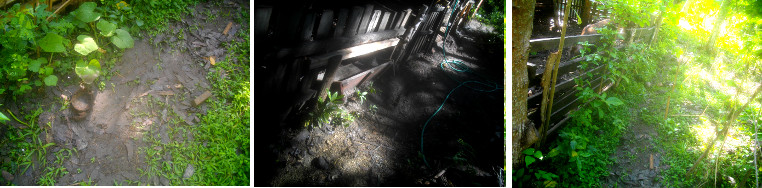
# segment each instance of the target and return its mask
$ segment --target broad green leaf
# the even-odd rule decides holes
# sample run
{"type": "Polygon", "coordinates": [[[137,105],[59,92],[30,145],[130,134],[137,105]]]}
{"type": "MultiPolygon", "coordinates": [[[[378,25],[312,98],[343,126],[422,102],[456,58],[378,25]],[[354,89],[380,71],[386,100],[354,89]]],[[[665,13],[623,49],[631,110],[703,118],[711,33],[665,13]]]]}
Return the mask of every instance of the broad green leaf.
{"type": "Polygon", "coordinates": [[[105,20],[99,20],[96,26],[100,32],[100,34],[106,37],[109,37],[113,35],[116,28],[116,24],[109,22],[105,20]]]}
{"type": "Polygon", "coordinates": [[[535,162],[537,160],[534,157],[530,156],[526,156],[525,159],[526,166],[529,167],[527,166],[535,162]]]}
{"type": "Polygon", "coordinates": [[[97,45],[92,37],[85,35],[80,35],[76,38],[81,42],[77,44],[76,43],[74,49],[79,53],[82,55],[87,55],[93,51],[97,50],[98,49],[98,45],[97,45]]]}
{"type": "Polygon", "coordinates": [[[111,37],[111,40],[113,44],[122,49],[128,48],[132,48],[134,44],[134,41],[130,34],[126,31],[122,29],[118,29],[115,31],[116,35],[111,37]]]}
{"type": "Polygon", "coordinates": [[[93,2],[85,2],[76,10],[73,13],[77,19],[83,22],[87,23],[95,21],[99,19],[101,15],[99,13],[93,12],[97,5],[93,2]]]}
{"type": "Polygon", "coordinates": [[[89,64],[87,64],[83,61],[78,61],[75,69],[75,73],[81,78],[83,82],[87,84],[91,83],[99,76],[100,72],[100,65],[98,61],[99,60],[94,59],[92,60],[91,60],[89,64]]]}
{"type": "Polygon", "coordinates": [[[610,106],[612,105],[614,106],[618,106],[623,104],[623,102],[619,99],[615,97],[608,97],[610,98],[606,99],[606,103],[610,106]]]}
{"type": "Polygon", "coordinates": [[[39,40],[39,44],[43,51],[48,52],[63,52],[65,51],[65,47],[63,45],[63,37],[57,34],[53,33],[47,33],[46,36],[39,40]]]}
{"type": "Polygon", "coordinates": [[[525,150],[524,149],[523,154],[528,155],[532,155],[535,151],[535,149],[533,148],[529,148],[525,150]]]}
{"type": "Polygon", "coordinates": [[[10,119],[2,113],[0,111],[0,122],[10,121],[10,119]]]}
{"type": "Polygon", "coordinates": [[[33,72],[39,72],[40,66],[45,63],[46,63],[46,59],[44,58],[39,58],[35,60],[32,60],[29,65],[28,70],[32,71],[33,72]]]}
{"type": "Polygon", "coordinates": [[[54,75],[50,75],[45,78],[44,79],[45,85],[50,86],[56,86],[57,84],[58,78],[54,75]]]}
{"type": "Polygon", "coordinates": [[[542,154],[541,151],[537,150],[536,152],[535,150],[534,156],[535,158],[540,159],[542,158],[542,154]]]}

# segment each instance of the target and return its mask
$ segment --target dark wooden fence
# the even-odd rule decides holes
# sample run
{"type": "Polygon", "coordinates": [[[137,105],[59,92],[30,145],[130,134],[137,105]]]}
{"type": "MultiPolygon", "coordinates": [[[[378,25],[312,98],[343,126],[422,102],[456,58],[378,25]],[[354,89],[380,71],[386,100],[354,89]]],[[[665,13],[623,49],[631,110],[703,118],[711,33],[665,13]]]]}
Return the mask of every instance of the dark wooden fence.
{"type": "MultiPolygon", "coordinates": [[[[554,94],[553,109],[551,115],[548,119],[550,122],[549,134],[565,124],[569,119],[569,115],[581,106],[588,102],[577,99],[577,93],[575,80],[582,79],[589,79],[591,84],[594,84],[594,90],[597,91],[603,87],[610,87],[613,83],[602,80],[602,75],[609,73],[606,66],[602,65],[583,70],[578,67],[585,60],[584,56],[566,61],[560,62],[559,66],[558,75],[559,80],[556,83],[556,90],[554,94]],[[562,80],[563,75],[573,73],[570,79],[562,80]]],[[[541,101],[544,94],[540,91],[529,96],[527,101],[529,114],[529,118],[537,126],[541,125],[540,110],[541,101]]],[[[530,39],[530,53],[534,53],[544,51],[556,51],[559,45],[560,38],[530,39]]],[[[637,42],[642,41],[649,42],[653,33],[653,28],[641,28],[639,29],[632,29],[626,33],[631,33],[631,36],[626,38],[623,42],[627,42],[631,37],[633,42],[637,42]]],[[[564,48],[572,47],[578,44],[577,42],[587,41],[591,44],[595,44],[602,38],[599,33],[594,35],[574,36],[566,37],[564,44],[564,48]]],[[[538,72],[529,77],[541,78],[544,71],[528,71],[531,72],[538,72]]],[[[541,88],[538,82],[529,87],[541,88]]],[[[531,65],[529,69],[536,69],[537,65],[531,65]]]]}
{"type": "Polygon", "coordinates": [[[262,105],[271,110],[282,122],[295,109],[301,109],[308,100],[324,95],[326,87],[333,91],[347,93],[360,83],[373,77],[395,62],[404,61],[409,54],[419,52],[433,43],[434,33],[441,25],[445,10],[443,6],[436,4],[434,10],[423,4],[420,8],[415,7],[389,8],[377,2],[361,5],[326,4],[322,5],[293,3],[284,1],[279,4],[271,5],[257,4],[254,12],[255,30],[255,76],[258,81],[255,85],[255,96],[260,91],[269,100],[262,105]],[[342,65],[341,61],[369,54],[391,48],[391,57],[378,58],[383,62],[366,69],[355,71],[342,71],[347,65],[342,65]],[[417,13],[413,13],[413,8],[418,9],[417,13]]]}

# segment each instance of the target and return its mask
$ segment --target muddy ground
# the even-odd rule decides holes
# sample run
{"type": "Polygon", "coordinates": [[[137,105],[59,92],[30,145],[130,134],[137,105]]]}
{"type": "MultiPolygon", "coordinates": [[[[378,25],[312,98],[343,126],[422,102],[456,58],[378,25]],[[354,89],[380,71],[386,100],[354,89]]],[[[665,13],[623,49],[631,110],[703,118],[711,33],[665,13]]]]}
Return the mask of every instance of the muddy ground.
{"type": "MultiPolygon", "coordinates": [[[[320,128],[305,128],[298,118],[292,118],[287,124],[270,132],[278,136],[260,135],[257,140],[256,166],[255,185],[286,186],[454,186],[498,186],[505,175],[503,168],[505,161],[503,106],[503,44],[490,45],[487,41],[486,27],[474,22],[447,38],[448,59],[461,60],[482,78],[473,74],[445,72],[438,67],[442,59],[442,35],[438,36],[436,47],[430,48],[431,53],[413,54],[409,60],[397,63],[396,69],[390,66],[377,77],[361,85],[359,90],[368,91],[371,81],[377,93],[368,95],[367,100],[361,105],[356,95],[350,95],[348,101],[340,107],[358,114],[356,120],[347,127],[339,126],[324,126],[320,128]],[[492,81],[502,89],[492,92],[480,92],[462,87],[453,92],[442,109],[427,125],[423,139],[424,152],[421,156],[421,132],[426,121],[437,109],[451,90],[460,84],[450,79],[447,74],[452,74],[454,78],[464,80],[492,81]],[[428,165],[422,161],[424,154],[428,165]]],[[[344,61],[380,61],[389,56],[390,49],[344,61]]],[[[272,127],[280,127],[275,123],[272,127]]]]}
{"type": "MultiPolygon", "coordinates": [[[[205,76],[212,70],[209,60],[202,57],[215,56],[218,62],[225,58],[226,51],[225,44],[233,40],[242,40],[235,35],[243,27],[248,27],[248,21],[242,25],[234,21],[240,7],[249,7],[248,2],[240,1],[225,1],[221,3],[203,3],[196,6],[191,14],[186,16],[182,21],[171,23],[167,32],[163,32],[154,37],[144,33],[136,37],[134,48],[125,50],[121,59],[114,64],[111,70],[111,79],[104,81],[105,87],[99,90],[96,85],[88,86],[93,91],[91,108],[82,120],[76,120],[69,104],[70,100],[80,87],[78,77],[72,73],[62,78],[57,87],[47,87],[43,92],[29,95],[37,95],[27,103],[15,103],[7,99],[3,104],[17,115],[21,108],[28,110],[40,107],[45,110],[40,116],[37,124],[45,130],[40,136],[47,143],[55,143],[48,151],[47,160],[52,162],[56,158],[53,153],[64,148],[76,150],[73,156],[64,161],[63,165],[69,173],[56,180],[56,185],[74,185],[91,180],[95,185],[112,185],[116,183],[128,186],[129,182],[141,182],[140,185],[172,185],[183,184],[183,181],[171,181],[163,177],[147,175],[142,175],[138,169],[148,169],[145,150],[148,145],[143,138],[149,136],[158,137],[163,144],[183,138],[193,139],[193,134],[182,135],[178,132],[170,139],[169,131],[177,126],[194,126],[199,120],[198,115],[206,114],[207,106],[204,102],[197,106],[193,104],[193,99],[212,88],[205,76]],[[233,23],[227,35],[221,34],[229,22],[233,23]],[[217,16],[213,21],[203,13],[208,11],[217,16]]],[[[39,162],[35,160],[35,165],[23,174],[19,172],[10,172],[14,178],[12,182],[16,185],[38,185],[36,181],[43,175],[39,162]]],[[[186,173],[194,174],[194,164],[184,168],[186,173]]],[[[171,162],[171,157],[167,151],[160,160],[171,162]]],[[[19,127],[24,126],[12,121],[13,126],[19,127]]]]}

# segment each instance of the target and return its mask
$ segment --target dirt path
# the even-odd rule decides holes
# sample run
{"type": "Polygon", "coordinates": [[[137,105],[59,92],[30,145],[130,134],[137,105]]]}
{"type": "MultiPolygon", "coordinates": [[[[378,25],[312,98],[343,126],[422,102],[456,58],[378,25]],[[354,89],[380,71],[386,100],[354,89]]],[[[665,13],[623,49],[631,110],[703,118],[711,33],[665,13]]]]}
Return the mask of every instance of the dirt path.
{"type": "MultiPolygon", "coordinates": [[[[211,88],[206,76],[210,70],[209,62],[200,57],[216,56],[220,62],[225,54],[224,43],[235,39],[235,32],[242,27],[236,23],[226,36],[221,33],[229,21],[235,23],[232,16],[224,16],[224,10],[237,10],[238,6],[249,6],[242,2],[226,2],[220,3],[206,3],[195,6],[195,11],[180,22],[170,24],[168,31],[161,33],[151,40],[147,38],[136,40],[134,47],[125,51],[121,59],[113,64],[111,79],[103,82],[104,87],[92,86],[94,90],[92,108],[84,119],[75,121],[73,113],[64,101],[69,100],[78,89],[78,85],[49,88],[40,102],[44,111],[39,117],[38,124],[46,129],[44,137],[49,139],[45,141],[57,144],[48,150],[48,162],[57,159],[52,153],[65,149],[77,150],[63,165],[69,173],[57,179],[56,185],[68,185],[90,181],[98,185],[112,185],[116,184],[139,185],[171,185],[184,184],[180,180],[157,176],[156,171],[151,171],[147,158],[148,142],[155,140],[162,144],[166,144],[186,138],[193,139],[193,134],[183,131],[179,131],[177,127],[194,126],[199,120],[196,114],[202,115],[206,113],[207,106],[203,103],[197,106],[192,103],[195,98],[211,88]],[[205,10],[219,16],[214,20],[207,20],[205,10]]],[[[43,175],[38,163],[23,175],[16,174],[13,183],[17,185],[38,185],[35,181],[43,175]]],[[[159,151],[159,162],[172,163],[171,155],[160,147],[151,149],[159,151]]],[[[71,74],[64,82],[78,78],[71,74]]]]}
{"type": "MultiPolygon", "coordinates": [[[[267,184],[277,186],[397,186],[425,185],[497,186],[504,160],[502,90],[487,93],[470,90],[463,87],[452,93],[443,108],[429,123],[424,134],[424,153],[429,166],[428,168],[419,154],[421,143],[421,130],[425,122],[437,109],[448,93],[459,84],[451,79],[438,67],[441,60],[441,38],[431,54],[422,54],[398,65],[396,69],[389,68],[372,81],[377,93],[368,95],[367,101],[362,104],[353,99],[341,107],[358,113],[357,120],[348,127],[336,126],[326,126],[322,128],[304,129],[301,124],[282,131],[280,141],[269,145],[277,157],[271,180],[255,175],[267,184]],[[377,108],[371,109],[371,104],[377,108]]],[[[465,64],[488,79],[502,83],[501,47],[491,48],[475,41],[483,40],[482,35],[465,32],[454,40],[451,35],[446,46],[451,59],[463,60],[465,64]]],[[[388,50],[346,61],[381,61],[380,57],[388,57],[388,50]]],[[[461,79],[479,79],[468,75],[455,73],[454,77],[461,79]]],[[[364,83],[361,90],[368,91],[369,83],[364,83]]]]}

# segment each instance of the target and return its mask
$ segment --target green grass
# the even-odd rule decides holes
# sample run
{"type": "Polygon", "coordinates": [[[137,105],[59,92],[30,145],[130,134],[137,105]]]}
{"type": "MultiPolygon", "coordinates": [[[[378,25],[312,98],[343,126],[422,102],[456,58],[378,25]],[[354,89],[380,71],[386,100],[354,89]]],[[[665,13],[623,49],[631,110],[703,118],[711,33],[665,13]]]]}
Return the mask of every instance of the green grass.
{"type": "MultiPolygon", "coordinates": [[[[197,114],[200,122],[192,126],[188,125],[166,104],[160,101],[155,101],[149,96],[149,109],[168,109],[167,119],[170,124],[168,131],[168,135],[171,141],[163,144],[157,130],[149,130],[144,136],[142,140],[150,145],[139,150],[144,154],[148,167],[138,169],[143,177],[156,177],[160,176],[168,179],[171,185],[249,185],[250,160],[249,156],[250,152],[249,97],[249,30],[245,29],[237,35],[245,40],[232,42],[226,46],[228,53],[224,61],[219,61],[210,71],[206,78],[211,82],[213,97],[208,99],[205,103],[209,107],[205,115],[197,114]],[[195,169],[193,175],[187,179],[183,177],[185,170],[190,164],[195,169]],[[172,162],[161,161],[162,156],[168,153],[172,156],[172,162]],[[235,58],[237,62],[231,60],[235,58]]],[[[177,94],[172,100],[185,100],[186,96],[177,94]]],[[[248,18],[248,11],[242,10],[241,17],[248,18]]],[[[154,116],[159,113],[150,113],[146,116],[154,116]]],[[[246,19],[237,19],[239,23],[246,19]]],[[[132,185],[136,182],[126,182],[132,185]]]]}

